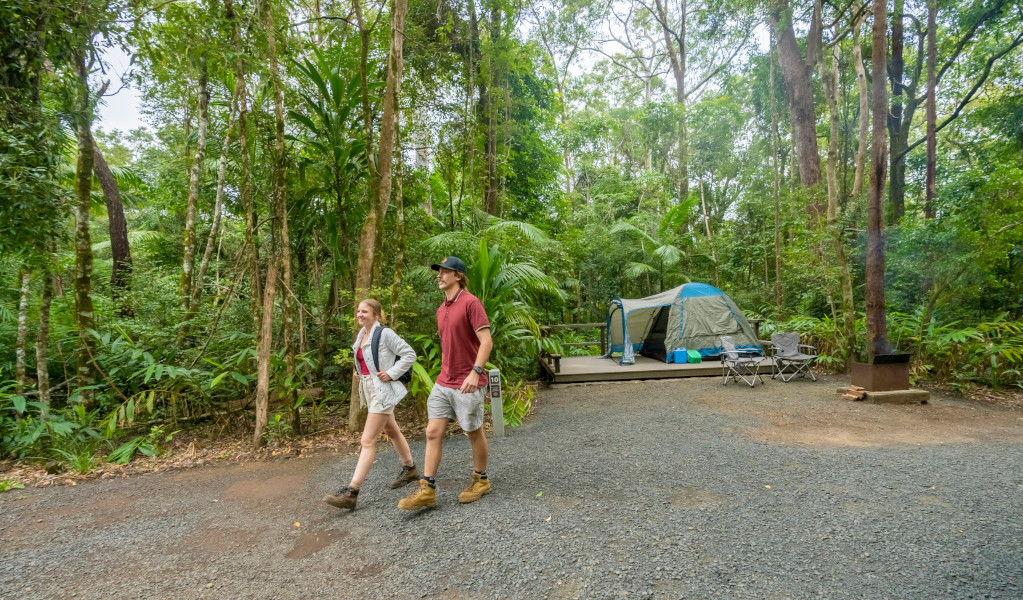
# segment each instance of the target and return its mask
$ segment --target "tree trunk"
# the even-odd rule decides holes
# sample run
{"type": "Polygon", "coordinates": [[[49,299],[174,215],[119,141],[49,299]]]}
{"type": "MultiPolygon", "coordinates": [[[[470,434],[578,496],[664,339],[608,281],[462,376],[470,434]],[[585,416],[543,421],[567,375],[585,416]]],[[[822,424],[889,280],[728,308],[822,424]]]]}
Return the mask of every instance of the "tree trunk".
{"type": "Polygon", "coordinates": [[[924,208],[925,218],[932,220],[935,216],[934,201],[936,197],[936,60],[937,54],[936,31],[936,21],[937,5],[936,0],[928,0],[927,43],[927,92],[925,112],[926,128],[926,153],[925,204],[924,208]]]}
{"type": "Polygon", "coordinates": [[[702,178],[700,180],[700,197],[705,228],[705,232],[707,237],[712,261],[714,265],[715,279],[715,285],[720,287],[718,264],[716,257],[710,225],[710,219],[707,210],[704,194],[704,186],[702,178]]]}
{"type": "Polygon", "coordinates": [[[828,107],[830,120],[827,158],[826,163],[826,177],[828,198],[827,211],[827,221],[830,226],[836,224],[838,219],[838,201],[837,164],[839,151],[840,121],[837,98],[839,82],[838,70],[839,54],[839,45],[834,45],[833,50],[833,60],[829,68],[827,61],[823,60],[818,62],[819,74],[824,87],[826,103],[828,107]]]}
{"type": "Polygon", "coordinates": [[[907,140],[902,128],[903,112],[903,89],[904,61],[903,53],[904,35],[903,22],[904,0],[894,0],[893,5],[891,41],[891,62],[889,72],[891,79],[891,98],[888,124],[891,142],[890,162],[889,197],[890,208],[889,215],[889,224],[895,224],[905,213],[905,162],[902,156],[907,140]]]}
{"type": "Polygon", "coordinates": [[[821,79],[824,84],[825,96],[829,110],[830,120],[829,150],[826,166],[826,174],[828,197],[827,224],[831,234],[833,251],[838,265],[842,295],[842,325],[844,338],[843,345],[846,351],[846,371],[850,365],[855,342],[855,316],[853,312],[853,304],[851,272],[839,220],[839,193],[837,183],[837,173],[839,154],[839,141],[841,126],[838,107],[840,82],[839,73],[840,47],[836,44],[832,49],[832,59],[829,70],[825,61],[821,60],[819,66],[821,79]]]}
{"type": "Polygon", "coordinates": [[[106,162],[98,145],[94,141],[94,170],[103,190],[108,216],[108,223],[113,263],[111,278],[111,290],[114,303],[122,317],[130,317],[134,313],[125,296],[130,290],[132,262],[123,205],[118,185],[114,176],[106,162]]]}
{"type": "Polygon", "coordinates": [[[684,202],[688,195],[688,148],[686,114],[686,88],[685,81],[687,69],[686,20],[687,14],[687,0],[680,0],[680,30],[676,37],[678,44],[677,51],[672,40],[672,33],[668,26],[668,16],[664,5],[660,0],[656,0],[656,7],[660,16],[660,20],[676,86],[676,101],[679,114],[677,150],[679,165],[678,186],[679,202],[684,202]]]}
{"type": "MultiPolygon", "coordinates": [[[[283,94],[280,79],[276,41],[276,31],[273,9],[268,1],[263,6],[266,22],[269,64],[274,97],[275,117],[275,143],[273,180],[274,211],[276,224],[279,230],[278,253],[282,274],[282,339],[285,361],[286,381],[295,383],[296,366],[294,342],[294,289],[292,271],[292,261],[288,225],[288,216],[286,188],[286,156],[285,151],[283,94]]],[[[289,385],[280,391],[290,412],[292,432],[301,435],[301,425],[300,414],[296,405],[293,387],[289,385]]]]}
{"type": "Polygon", "coordinates": [[[193,308],[198,305],[204,285],[204,278],[207,271],[219,230],[223,206],[223,197],[226,175],[227,160],[230,147],[230,135],[234,124],[237,106],[238,90],[236,85],[234,97],[230,110],[228,123],[225,131],[223,144],[218,166],[218,176],[213,217],[200,265],[193,288],[191,304],[193,308]]]}
{"type": "Polygon", "coordinates": [[[53,293],[53,280],[54,276],[47,267],[43,273],[42,289],[40,301],[40,319],[36,342],[36,376],[40,402],[43,406],[42,411],[44,415],[48,413],[50,398],[47,356],[51,300],[53,293]]]}
{"type": "Polygon", "coordinates": [[[23,268],[19,273],[19,281],[20,295],[15,353],[16,357],[16,368],[15,389],[18,394],[23,393],[26,387],[26,362],[28,333],[27,320],[31,276],[28,268],[23,268]]]}
{"type": "MultiPolygon", "coordinates": [[[[372,274],[375,260],[374,251],[379,228],[383,223],[392,190],[392,165],[398,105],[403,68],[403,47],[407,0],[393,0],[391,18],[391,36],[379,147],[379,172],[380,176],[379,195],[372,199],[371,206],[361,231],[355,291],[356,301],[366,297],[372,284],[372,274]]],[[[353,401],[350,408],[349,431],[361,430],[363,417],[357,400],[357,388],[353,388],[353,401]]]]}
{"type": "Polygon", "coordinates": [[[83,55],[75,58],[78,71],[77,81],[76,132],[78,150],[75,177],[76,213],[75,238],[75,275],[74,290],[79,341],[79,349],[77,357],[77,386],[81,389],[80,400],[89,409],[94,408],[95,398],[93,389],[83,389],[94,384],[94,341],[90,330],[95,330],[95,318],[91,292],[91,279],[93,258],[89,228],[92,176],[94,168],[94,142],[91,130],[93,118],[88,81],[89,71],[83,55]]]}
{"type": "Polygon", "coordinates": [[[244,48],[241,40],[239,20],[234,12],[233,0],[224,0],[227,18],[231,21],[235,50],[238,54],[235,65],[236,92],[238,99],[238,131],[240,151],[240,165],[241,171],[240,194],[245,215],[245,246],[246,258],[245,263],[250,274],[251,300],[251,313],[253,321],[253,337],[259,339],[262,313],[262,282],[260,274],[255,212],[254,205],[251,195],[250,172],[247,127],[247,95],[244,64],[242,56],[244,48]]]}
{"type": "Polygon", "coordinates": [[[391,293],[390,320],[392,327],[397,325],[400,300],[400,292],[402,284],[402,271],[404,267],[405,235],[405,215],[403,197],[403,176],[404,166],[401,149],[401,139],[400,122],[396,126],[396,144],[398,151],[396,158],[395,191],[396,225],[395,238],[396,252],[391,293]]]}
{"type": "Polygon", "coordinates": [[[774,257],[775,261],[774,278],[774,288],[776,311],[776,317],[780,316],[783,304],[782,287],[782,263],[781,230],[780,222],[781,218],[780,197],[781,178],[779,168],[779,150],[780,142],[778,132],[778,124],[776,110],[775,71],[774,67],[776,59],[775,52],[776,47],[773,34],[771,40],[771,51],[769,71],[769,95],[771,118],[772,158],[773,182],[774,218],[773,228],[774,238],[774,257]]]}
{"type": "Polygon", "coordinates": [[[338,303],[338,293],[339,279],[335,273],[331,278],[331,282],[326,303],[323,310],[323,320],[321,324],[321,330],[317,348],[316,382],[322,381],[324,367],[326,362],[331,320],[337,309],[338,303]]]}
{"type": "MultiPolygon", "coordinates": [[[[197,206],[200,187],[200,181],[205,154],[209,116],[208,106],[209,102],[207,65],[205,56],[201,56],[198,89],[199,111],[199,121],[196,153],[190,173],[183,244],[184,255],[179,290],[179,302],[185,321],[191,319],[192,311],[190,304],[193,279],[194,258],[196,242],[195,235],[197,206]]],[[[183,336],[185,329],[181,328],[179,337],[183,336]]]]}
{"type": "MultiPolygon", "coordinates": [[[[485,162],[489,157],[490,142],[491,97],[488,87],[488,83],[482,69],[482,58],[480,47],[479,23],[476,10],[476,0],[468,0],[470,38],[470,42],[467,46],[468,70],[471,91],[471,83],[474,79],[477,86],[479,99],[478,104],[478,112],[485,138],[484,143],[485,162]]],[[[466,139],[466,150],[469,154],[469,168],[467,176],[464,169],[465,157],[463,157],[463,164],[462,183],[468,177],[471,182],[475,175],[474,159],[475,155],[475,143],[469,141],[472,139],[468,133],[466,139]]],[[[486,201],[486,193],[490,190],[488,169],[488,180],[483,194],[486,201]]],[[[469,197],[474,197],[474,186],[470,183],[469,197]]],[[[463,194],[459,193],[459,206],[460,208],[463,194]]]]}
{"type": "Polygon", "coordinates": [[[356,16],[360,37],[360,59],[359,63],[360,81],[360,90],[362,98],[363,115],[363,123],[366,146],[367,166],[370,176],[370,198],[374,197],[378,189],[380,179],[374,146],[374,133],[373,126],[374,116],[368,90],[368,83],[370,79],[368,64],[372,30],[367,28],[362,11],[361,0],[353,0],[352,6],[356,16]]]}
{"type": "Polygon", "coordinates": [[[880,75],[885,72],[887,7],[885,0],[875,0],[872,48],[872,110],[872,142],[871,175],[868,191],[868,234],[866,264],[866,289],[867,351],[870,356],[890,353],[890,347],[887,334],[884,280],[885,262],[883,209],[882,203],[885,185],[887,160],[887,110],[888,106],[886,78],[880,75]]]}
{"type": "Polygon", "coordinates": [[[398,112],[397,99],[400,89],[403,67],[403,53],[404,27],[407,8],[407,0],[394,0],[392,6],[391,37],[379,147],[379,161],[378,168],[380,179],[379,194],[371,199],[371,205],[361,231],[355,290],[357,300],[368,294],[372,284],[372,275],[375,258],[375,243],[392,192],[392,162],[395,138],[395,118],[398,112]]]}
{"type": "MultiPolygon", "coordinates": [[[[811,75],[820,43],[820,1],[815,2],[812,24],[807,39],[807,55],[805,62],[801,55],[792,25],[792,11],[786,0],[776,0],[769,13],[772,27],[778,40],[779,62],[788,93],[800,181],[803,187],[810,188],[817,185],[821,179],[819,150],[817,142],[815,104],[811,75]]],[[[809,204],[808,211],[812,217],[820,217],[826,208],[815,198],[809,204]]]]}
{"type": "Polygon", "coordinates": [[[862,15],[854,26],[853,55],[853,63],[857,76],[859,109],[858,124],[858,143],[855,164],[854,184],[851,194],[853,198],[858,198],[862,192],[865,172],[866,158],[868,141],[870,100],[867,79],[862,57],[862,47],[860,41],[860,31],[866,16],[866,11],[862,11],[862,15]]]}
{"type": "MultiPolygon", "coordinates": [[[[491,80],[487,91],[488,97],[485,110],[485,159],[487,171],[487,185],[485,193],[484,210],[491,215],[497,215],[498,180],[497,167],[497,133],[496,129],[497,115],[495,97],[495,89],[501,79],[498,72],[500,71],[493,58],[500,40],[501,18],[500,2],[493,1],[491,7],[490,32],[490,50],[487,54],[488,66],[488,72],[491,80]]],[[[484,79],[481,74],[480,81],[484,79]]]]}
{"type": "Polygon", "coordinates": [[[268,422],[269,388],[270,382],[270,357],[272,348],[273,312],[277,275],[277,256],[273,253],[269,258],[269,262],[264,292],[262,322],[260,328],[260,334],[257,340],[257,382],[255,400],[256,418],[253,441],[253,449],[257,450],[264,445],[263,433],[268,422]]]}

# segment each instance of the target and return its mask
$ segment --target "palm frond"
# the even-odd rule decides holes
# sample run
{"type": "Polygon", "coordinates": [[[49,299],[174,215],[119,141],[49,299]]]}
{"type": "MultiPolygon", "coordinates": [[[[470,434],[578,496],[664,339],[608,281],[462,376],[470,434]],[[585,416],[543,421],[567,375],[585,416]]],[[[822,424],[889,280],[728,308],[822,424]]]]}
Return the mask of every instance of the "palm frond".
{"type": "Polygon", "coordinates": [[[643,263],[629,262],[625,272],[626,276],[631,279],[635,279],[646,273],[651,273],[656,274],[660,272],[657,269],[649,265],[643,263]]]}
{"type": "Polygon", "coordinates": [[[423,240],[423,244],[424,248],[432,252],[453,252],[462,248],[472,247],[474,238],[470,233],[463,231],[450,231],[441,233],[423,240]]]}
{"type": "Polygon", "coordinates": [[[534,265],[527,263],[506,264],[501,275],[508,285],[523,291],[532,291],[548,293],[554,295],[559,296],[563,293],[555,279],[540,270],[534,265]]]}
{"type": "Polygon", "coordinates": [[[404,276],[406,283],[413,284],[427,285],[431,282],[435,282],[437,274],[431,268],[421,265],[417,265],[408,269],[404,276]]]}
{"type": "Polygon", "coordinates": [[[682,250],[675,246],[667,244],[660,246],[652,253],[663,261],[665,265],[674,265],[681,261],[685,254],[682,250]]]}
{"type": "Polygon", "coordinates": [[[508,233],[508,232],[520,234],[532,243],[545,243],[549,241],[547,234],[537,227],[527,222],[512,220],[505,220],[491,216],[486,228],[481,231],[483,235],[508,233]]]}
{"type": "MultiPolygon", "coordinates": [[[[132,231],[128,232],[128,240],[130,248],[134,250],[139,249],[153,242],[162,240],[166,237],[164,233],[157,231],[144,231],[132,231]]],[[[94,252],[110,249],[111,244],[110,239],[106,241],[93,243],[91,247],[94,252]]]]}
{"type": "Polygon", "coordinates": [[[632,233],[642,237],[659,246],[660,242],[642,230],[627,221],[618,221],[609,229],[609,233],[613,234],[620,233],[632,233]]]}

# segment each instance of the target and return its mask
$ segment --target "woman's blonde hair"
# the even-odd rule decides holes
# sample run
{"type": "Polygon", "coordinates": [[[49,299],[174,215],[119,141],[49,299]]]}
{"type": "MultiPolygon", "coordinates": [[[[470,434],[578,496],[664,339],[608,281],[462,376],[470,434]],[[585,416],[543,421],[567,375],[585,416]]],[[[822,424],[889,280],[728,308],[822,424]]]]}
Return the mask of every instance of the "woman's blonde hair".
{"type": "Polygon", "coordinates": [[[379,323],[383,326],[386,322],[386,315],[382,307],[382,304],[377,300],[370,297],[359,302],[360,307],[363,304],[367,305],[371,310],[379,323]]]}

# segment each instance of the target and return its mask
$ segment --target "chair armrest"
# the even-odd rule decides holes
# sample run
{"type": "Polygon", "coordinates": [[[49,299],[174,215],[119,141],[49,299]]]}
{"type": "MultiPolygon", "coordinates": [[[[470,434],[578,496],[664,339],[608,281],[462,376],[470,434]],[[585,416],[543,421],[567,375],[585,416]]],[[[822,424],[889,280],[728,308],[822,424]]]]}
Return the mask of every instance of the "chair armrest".
{"type": "Polygon", "coordinates": [[[763,353],[759,351],[747,349],[738,349],[734,351],[739,354],[739,357],[764,357],[763,353]]]}
{"type": "Polygon", "coordinates": [[[816,347],[809,345],[801,344],[797,347],[800,349],[804,349],[804,348],[812,350],[815,355],[817,351],[816,347]]]}

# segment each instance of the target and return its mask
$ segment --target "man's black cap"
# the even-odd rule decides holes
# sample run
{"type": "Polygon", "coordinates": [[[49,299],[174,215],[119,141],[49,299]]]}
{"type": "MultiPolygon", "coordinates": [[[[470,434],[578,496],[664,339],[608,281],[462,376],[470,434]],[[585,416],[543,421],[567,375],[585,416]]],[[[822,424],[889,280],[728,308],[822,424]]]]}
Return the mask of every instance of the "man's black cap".
{"type": "Polygon", "coordinates": [[[465,274],[466,272],[466,266],[464,262],[457,257],[452,256],[448,256],[440,263],[431,265],[431,268],[436,271],[441,268],[445,268],[457,272],[465,274]]]}

